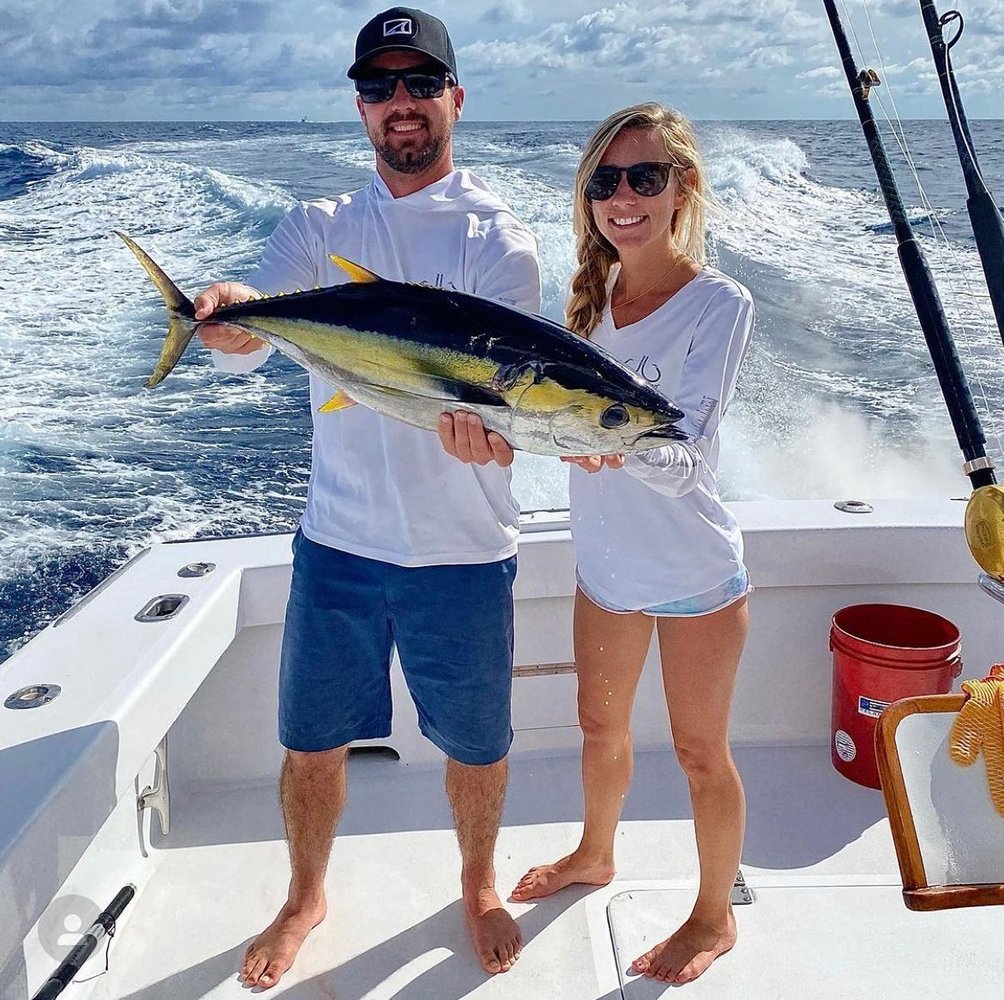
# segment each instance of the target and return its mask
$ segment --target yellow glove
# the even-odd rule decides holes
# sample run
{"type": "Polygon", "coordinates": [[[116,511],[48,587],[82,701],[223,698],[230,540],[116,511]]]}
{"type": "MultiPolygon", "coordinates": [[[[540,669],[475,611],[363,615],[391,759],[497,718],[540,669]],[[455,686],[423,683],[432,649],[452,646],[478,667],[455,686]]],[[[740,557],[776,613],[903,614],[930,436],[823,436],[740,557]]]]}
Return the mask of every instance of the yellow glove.
{"type": "Polygon", "coordinates": [[[1004,664],[994,664],[986,678],[964,682],[961,687],[968,697],[952,726],[949,749],[951,759],[960,766],[970,766],[982,750],[986,763],[990,794],[997,812],[1004,817],[1004,664]]]}

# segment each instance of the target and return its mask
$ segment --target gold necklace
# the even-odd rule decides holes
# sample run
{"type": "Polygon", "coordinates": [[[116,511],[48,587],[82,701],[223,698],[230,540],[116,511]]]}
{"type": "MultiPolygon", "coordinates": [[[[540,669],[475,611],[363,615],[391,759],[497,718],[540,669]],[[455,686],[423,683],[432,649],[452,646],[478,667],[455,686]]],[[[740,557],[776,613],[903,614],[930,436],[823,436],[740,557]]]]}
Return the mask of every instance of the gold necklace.
{"type": "Polygon", "coordinates": [[[666,280],[672,275],[683,260],[689,259],[686,253],[680,252],[670,269],[659,277],[656,281],[642,292],[630,298],[617,303],[613,302],[613,292],[611,292],[611,309],[617,308],[621,308],[643,297],[651,292],[659,285],[666,280]]]}

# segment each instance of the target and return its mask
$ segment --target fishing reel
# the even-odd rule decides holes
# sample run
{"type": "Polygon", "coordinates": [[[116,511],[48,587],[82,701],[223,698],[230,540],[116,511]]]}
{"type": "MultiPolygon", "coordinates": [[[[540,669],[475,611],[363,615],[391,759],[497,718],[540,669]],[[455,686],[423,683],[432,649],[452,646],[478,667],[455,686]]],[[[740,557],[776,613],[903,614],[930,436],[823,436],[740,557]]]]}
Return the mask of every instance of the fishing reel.
{"type": "Polygon", "coordinates": [[[862,69],[858,75],[857,80],[860,90],[862,99],[867,100],[869,96],[870,90],[880,85],[881,81],[877,73],[874,69],[862,69]]]}
{"type": "Polygon", "coordinates": [[[996,483],[980,487],[974,491],[968,502],[965,514],[965,533],[971,554],[983,571],[998,581],[1004,582],[1004,487],[996,483]]]}

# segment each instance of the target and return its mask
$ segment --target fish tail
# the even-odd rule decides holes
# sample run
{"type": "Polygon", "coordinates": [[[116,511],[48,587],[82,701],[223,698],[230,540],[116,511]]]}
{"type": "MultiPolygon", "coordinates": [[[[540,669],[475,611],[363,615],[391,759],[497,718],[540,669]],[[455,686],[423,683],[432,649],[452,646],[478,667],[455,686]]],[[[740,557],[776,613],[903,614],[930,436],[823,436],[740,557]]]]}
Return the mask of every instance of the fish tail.
{"type": "Polygon", "coordinates": [[[168,308],[168,332],[159,358],[153,373],[145,383],[147,389],[156,386],[171,372],[189,344],[197,327],[194,305],[177,287],[153,259],[128,236],[121,232],[115,231],[138,259],[162,295],[168,308]]]}

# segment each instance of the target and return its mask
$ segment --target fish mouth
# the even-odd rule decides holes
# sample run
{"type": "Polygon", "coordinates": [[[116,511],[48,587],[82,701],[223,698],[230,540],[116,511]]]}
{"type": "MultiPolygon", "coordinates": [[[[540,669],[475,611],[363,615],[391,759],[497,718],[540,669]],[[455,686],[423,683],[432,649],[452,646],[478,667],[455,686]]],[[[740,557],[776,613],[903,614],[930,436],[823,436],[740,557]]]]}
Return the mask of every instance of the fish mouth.
{"type": "Polygon", "coordinates": [[[651,428],[636,436],[628,442],[632,446],[642,443],[647,443],[651,439],[656,447],[661,443],[670,440],[674,441],[687,440],[689,435],[671,422],[660,426],[651,428]]]}

